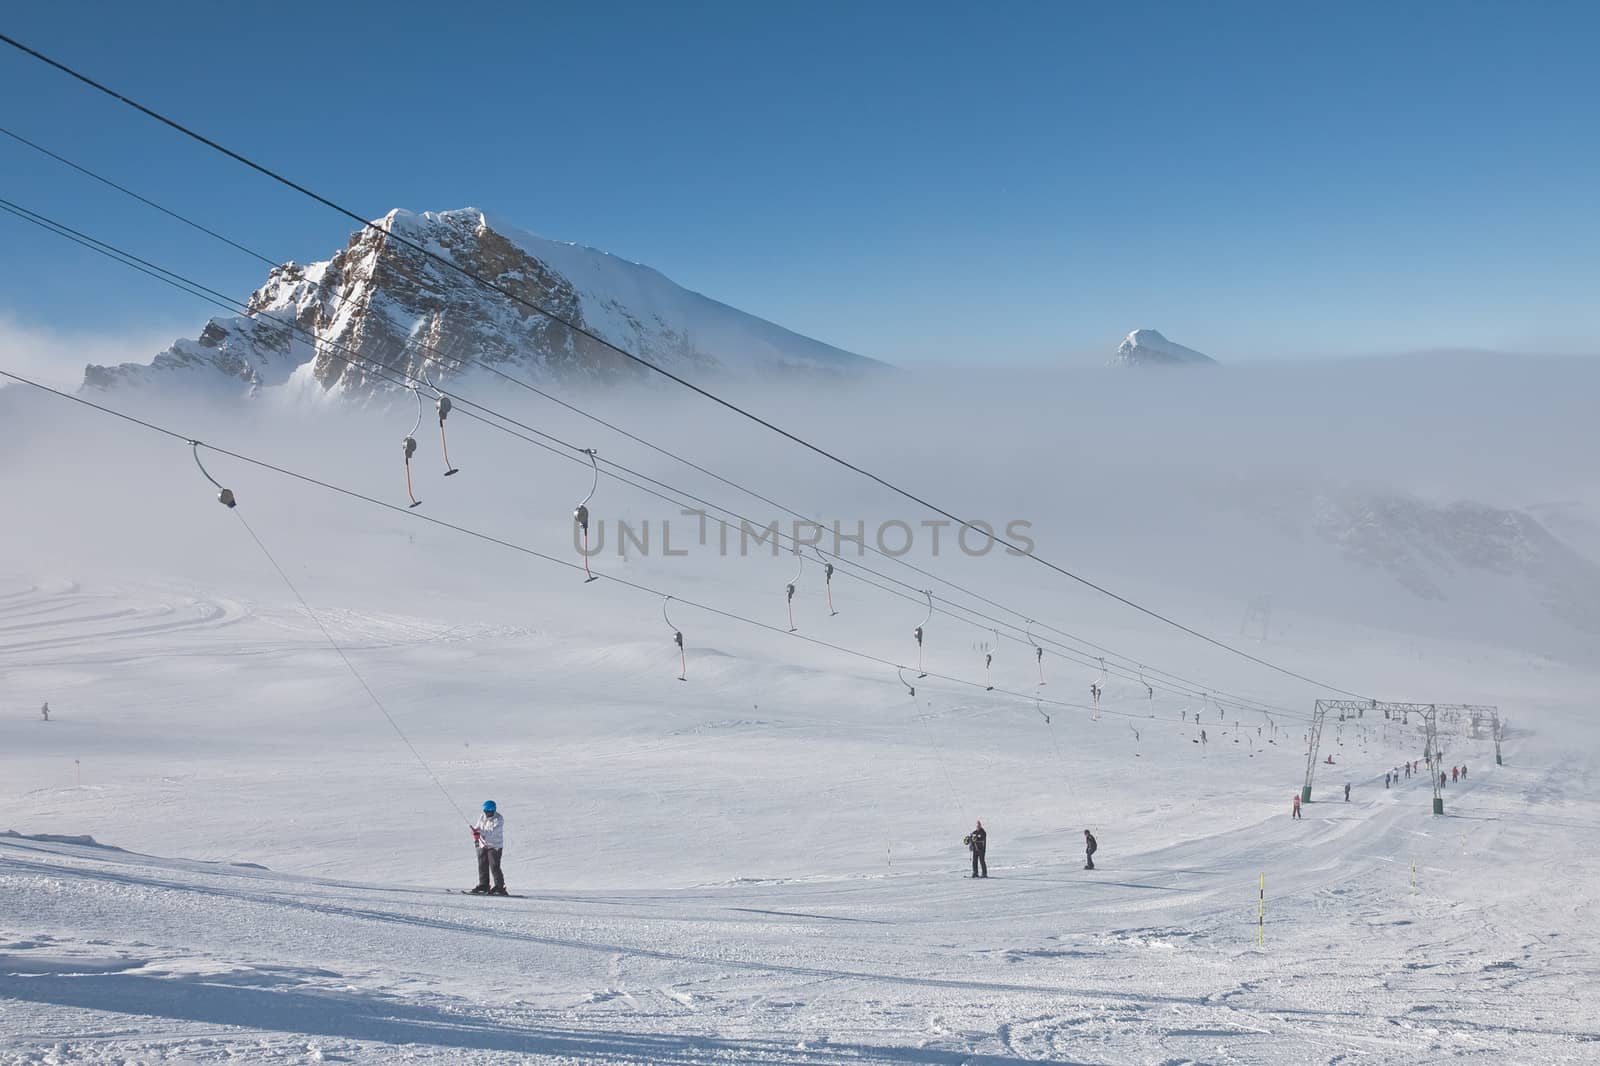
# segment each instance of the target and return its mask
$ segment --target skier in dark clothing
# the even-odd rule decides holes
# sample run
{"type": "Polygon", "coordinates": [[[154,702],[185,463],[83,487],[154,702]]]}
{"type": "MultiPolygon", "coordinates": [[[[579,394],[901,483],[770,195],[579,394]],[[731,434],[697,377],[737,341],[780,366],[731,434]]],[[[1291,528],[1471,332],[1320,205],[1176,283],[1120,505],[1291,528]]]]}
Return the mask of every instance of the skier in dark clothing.
{"type": "Polygon", "coordinates": [[[987,833],[979,819],[975,829],[965,837],[963,842],[968,846],[971,853],[972,863],[972,869],[971,878],[987,878],[986,853],[986,841],[987,833]]]}
{"type": "Polygon", "coordinates": [[[1344,801],[1348,803],[1350,799],[1351,784],[1347,781],[1344,786],[1344,801]]]}
{"type": "Polygon", "coordinates": [[[1094,836],[1090,830],[1086,829],[1084,831],[1086,854],[1086,860],[1085,869],[1091,870],[1095,869],[1093,860],[1093,856],[1097,848],[1097,842],[1094,836]]]}

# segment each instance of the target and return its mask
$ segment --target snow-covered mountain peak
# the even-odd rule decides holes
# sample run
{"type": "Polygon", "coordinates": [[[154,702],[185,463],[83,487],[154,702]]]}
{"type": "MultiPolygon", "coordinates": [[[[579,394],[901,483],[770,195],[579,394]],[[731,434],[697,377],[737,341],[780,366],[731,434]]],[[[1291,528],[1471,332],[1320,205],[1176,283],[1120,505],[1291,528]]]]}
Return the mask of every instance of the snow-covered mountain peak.
{"type": "Polygon", "coordinates": [[[393,374],[417,375],[430,362],[435,380],[463,372],[464,360],[530,379],[607,381],[641,378],[645,369],[608,347],[613,344],[678,374],[696,377],[859,373],[882,367],[872,360],[826,345],[686,289],[652,268],[582,245],[548,240],[492,218],[477,208],[418,213],[397,209],[352,234],[346,246],[325,262],[276,266],[247,302],[245,315],[212,319],[195,340],[180,340],[150,363],[86,368],[85,387],[104,389],[133,385],[197,388],[248,395],[288,383],[291,377],[327,392],[365,396],[385,390],[393,374]]]}
{"type": "Polygon", "coordinates": [[[1195,350],[1169,340],[1156,329],[1137,329],[1127,335],[1108,365],[1117,366],[1215,365],[1215,360],[1195,350]]]}

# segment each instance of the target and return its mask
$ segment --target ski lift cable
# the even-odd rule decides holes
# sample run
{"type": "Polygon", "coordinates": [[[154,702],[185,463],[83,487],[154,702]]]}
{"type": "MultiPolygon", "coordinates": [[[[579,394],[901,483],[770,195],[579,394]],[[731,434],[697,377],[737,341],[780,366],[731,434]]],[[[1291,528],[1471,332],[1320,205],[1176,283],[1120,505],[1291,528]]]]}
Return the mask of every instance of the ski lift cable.
{"type": "MultiPolygon", "coordinates": [[[[81,244],[167,284],[205,301],[217,304],[230,311],[248,313],[249,309],[223,294],[202,285],[164,268],[100,241],[80,232],[64,226],[36,213],[4,200],[0,198],[0,207],[58,235],[81,244]]],[[[478,404],[458,397],[461,402],[484,411],[487,415],[468,410],[463,412],[469,417],[552,453],[574,461],[583,462],[577,455],[570,455],[539,440],[524,435],[493,420],[499,419],[544,439],[555,442],[564,448],[586,456],[590,449],[584,449],[575,445],[478,404]]],[[[326,349],[343,347],[342,345],[321,341],[308,332],[296,325],[280,322],[268,315],[257,315],[255,321],[264,320],[289,332],[298,332],[317,342],[324,353],[333,358],[338,359],[354,367],[364,363],[372,363],[365,356],[353,359],[338,355],[336,351],[327,351],[326,349]]],[[[430,379],[419,378],[402,370],[392,370],[379,364],[373,364],[372,372],[373,376],[390,383],[398,384],[402,387],[414,390],[418,381],[422,381],[437,392],[430,379]],[[400,374],[406,380],[397,382],[392,374],[400,374]]],[[[943,579],[921,568],[891,556],[885,556],[910,567],[918,573],[928,576],[977,599],[1022,617],[1019,613],[979,594],[943,579]]],[[[878,571],[851,562],[843,556],[835,554],[834,558],[844,565],[853,566],[907,589],[915,588],[908,583],[888,576],[878,571]]],[[[1000,622],[1010,628],[1017,628],[1014,623],[1008,623],[950,600],[940,597],[940,601],[957,610],[975,615],[987,622],[1000,622]]],[[[1284,708],[1278,707],[1242,697],[1235,697],[1236,701],[1259,708],[1268,708],[1277,712],[1298,717],[1304,717],[1284,708]]],[[[607,460],[608,465],[627,472],[653,484],[660,485],[674,491],[682,491],[621,465],[607,460]]],[[[673,457],[698,470],[704,469],[648,442],[617,429],[621,433],[646,445],[673,457]]],[[[740,517],[735,513],[688,493],[683,493],[687,498],[712,510],[721,511],[740,517]]],[[[1057,627],[1041,624],[1046,628],[1091,647],[1099,648],[1099,646],[1061,630],[1057,627]]],[[[1081,654],[1049,638],[1043,638],[1061,649],[1060,653],[1069,658],[1081,654]]],[[[612,476],[641,491],[652,492],[648,488],[608,471],[608,476],[612,476]]],[[[764,500],[766,499],[712,472],[706,471],[711,476],[764,500]]],[[[590,418],[595,417],[552,397],[548,397],[556,402],[590,418]]],[[[1177,675],[1151,668],[1152,672],[1174,678],[1192,684],[1177,675]]],[[[1193,695],[1195,690],[1174,689],[1173,691],[1193,695]]],[[[415,506],[420,503],[408,490],[408,496],[415,506]]],[[[724,519],[718,519],[725,526],[732,525],[724,519]]],[[[821,548],[815,548],[821,558],[821,548]]],[[[596,419],[611,428],[609,423],[596,419]]],[[[678,499],[669,501],[682,504],[678,499]]],[[[416,394],[420,406],[420,393],[416,394]]],[[[831,586],[828,594],[831,602],[831,586]]],[[[926,590],[916,589],[920,594],[926,590]]],[[[1073,661],[1083,661],[1074,657],[1073,661]]],[[[651,494],[661,496],[660,492],[651,494]]],[[[784,539],[780,532],[779,539],[784,539]]],[[[1127,658],[1124,656],[1114,656],[1120,658],[1127,658]]],[[[409,468],[407,471],[409,483],[409,468]]],[[[453,470],[447,470],[447,475],[453,470]]],[[[1125,667],[1122,672],[1126,675],[1125,667]]]]}
{"type": "MultiPolygon", "coordinates": [[[[210,446],[190,438],[189,443],[202,475],[219,489],[219,501],[231,510],[254,543],[351,674],[448,803],[469,827],[473,823],[454,799],[430,765],[399,725],[382,700],[314,609],[237,506],[233,493],[218,482],[206,469],[199,457],[200,448],[210,446]]],[[[228,454],[220,449],[211,449],[221,454],[228,454]]]]}
{"type": "MultiPolygon", "coordinates": [[[[644,474],[612,460],[601,458],[600,462],[611,468],[606,471],[607,475],[642,492],[681,506],[685,499],[699,505],[704,516],[717,522],[720,526],[730,529],[735,528],[734,521],[751,522],[749,517],[731,509],[714,503],[692,493],[644,474]],[[623,473],[640,480],[635,482],[623,473]],[[662,492],[647,486],[657,486],[662,492]]],[[[852,576],[882,591],[908,600],[925,601],[928,597],[928,590],[916,587],[907,582],[849,559],[844,555],[836,553],[824,553],[820,547],[781,530],[775,535],[778,543],[788,542],[793,546],[804,544],[811,547],[825,566],[832,567],[834,563],[826,561],[830,558],[839,564],[856,571],[866,573],[907,591],[899,594],[893,589],[861,577],[857,574],[852,576]]],[[[996,625],[1011,631],[1020,631],[1024,626],[999,618],[944,597],[934,596],[935,611],[959,619],[976,628],[991,628],[996,625]],[[974,617],[981,621],[972,621],[974,617]]],[[[1091,659],[1087,654],[1049,637],[1038,638],[1057,649],[1057,653],[1070,660],[1085,665],[1094,665],[1098,660],[1091,659]]],[[[1269,708],[1277,712],[1292,715],[1297,713],[1287,709],[1245,697],[1234,696],[1237,703],[1269,708]]],[[[1134,663],[1138,661],[1125,655],[1121,655],[1070,635],[1065,634],[1071,639],[1106,652],[1108,657],[1134,663]]],[[[1113,664],[1108,667],[1109,672],[1130,680],[1135,676],[1135,670],[1119,664],[1113,664]]],[[[514,430],[498,425],[484,416],[468,413],[473,417],[520,439],[528,440],[514,430]]],[[[1164,686],[1176,694],[1193,696],[1199,693],[1200,686],[1191,684],[1191,688],[1183,688],[1170,685],[1164,686]]],[[[999,603],[998,609],[1004,610],[1018,618],[1025,618],[1020,613],[999,603]]],[[[937,580],[944,581],[930,572],[911,565],[913,570],[937,580]]],[[[1154,674],[1174,678],[1178,676],[1165,671],[1146,667],[1154,674]]],[[[962,590],[976,599],[990,603],[996,602],[980,595],[962,590]]],[[[1036,623],[1055,632],[1066,633],[1057,627],[1036,623]]],[[[556,438],[550,438],[569,448],[576,447],[556,438]]],[[[545,450],[558,454],[562,454],[556,449],[546,446],[545,450]]],[[[511,419],[505,419],[515,425],[522,425],[511,419]]],[[[494,412],[493,417],[506,418],[494,412]]],[[[831,581],[828,595],[831,603],[831,581]]],[[[539,444],[536,440],[527,443],[539,444]]],[[[548,438],[549,434],[540,434],[548,438]]],[[[904,559],[895,561],[904,563],[904,559]]],[[[573,456],[562,456],[569,459],[573,456]]]]}
{"type": "MultiPolygon", "coordinates": [[[[191,139],[373,231],[407,247],[444,268],[584,336],[628,360],[834,464],[843,467],[901,497],[967,528],[976,528],[956,514],[710,390],[691,381],[504,286],[405,235],[388,231],[355,211],[218,142],[2,32],[0,41],[191,139]]],[[[990,539],[1027,559],[1135,611],[1236,656],[1309,685],[1358,698],[1367,697],[1269,661],[1194,628],[1039,555],[1025,552],[1017,545],[990,532],[990,539]]]]}
{"type": "Polygon", "coordinates": [[[273,269],[282,265],[283,260],[275,260],[156,202],[29,139],[4,126],[0,126],[0,133],[38,152],[171,218],[235,249],[273,269]]]}
{"type": "MultiPolygon", "coordinates": [[[[215,290],[211,290],[197,283],[191,282],[175,272],[168,271],[168,270],[144,259],[139,259],[138,256],[132,256],[128,253],[98,240],[85,234],[77,230],[71,229],[43,216],[39,216],[35,213],[5,200],[0,200],[0,207],[4,210],[10,210],[12,214],[17,214],[28,221],[33,222],[54,232],[75,242],[80,243],[104,254],[121,262],[127,266],[132,266],[145,274],[148,274],[158,280],[161,280],[169,285],[196,296],[201,299],[205,299],[210,303],[218,303],[225,307],[231,311],[240,311],[242,307],[238,306],[237,301],[232,301],[224,295],[215,290]],[[189,288],[189,285],[194,285],[194,288],[189,288]],[[198,293],[193,289],[198,287],[198,293]],[[150,269],[144,269],[144,267],[150,267],[150,269]],[[129,262],[131,258],[134,262],[129,262]],[[153,275],[151,271],[155,271],[153,275]]],[[[522,423],[518,423],[517,419],[508,418],[510,416],[499,415],[498,411],[491,411],[490,408],[481,408],[486,411],[491,416],[479,415],[473,411],[466,411],[467,415],[485,424],[515,437],[537,447],[541,447],[545,450],[567,459],[581,463],[582,459],[575,455],[571,455],[548,445],[540,440],[535,440],[511,429],[507,426],[503,426],[492,419],[497,418],[519,427],[542,437],[547,440],[553,440],[563,447],[587,457],[589,451],[584,448],[580,448],[572,443],[561,440],[551,435],[533,428],[522,423]]],[[[995,619],[988,615],[984,615],[981,611],[977,611],[954,602],[954,600],[948,600],[941,597],[941,601],[958,611],[965,611],[965,613],[970,613],[988,621],[999,621],[1012,629],[1015,627],[1013,623],[1003,623],[1002,619],[995,619]]],[[[881,573],[866,567],[859,567],[858,563],[852,563],[841,555],[835,555],[835,559],[839,560],[846,565],[854,565],[885,580],[903,587],[913,587],[895,578],[891,578],[881,573]]],[[[425,375],[424,378],[417,378],[413,375],[406,375],[405,371],[394,371],[406,377],[406,381],[401,382],[402,387],[407,387],[414,390],[419,380],[437,392],[437,388],[425,375]]],[[[619,476],[608,471],[608,475],[615,477],[630,486],[665,499],[669,499],[674,503],[683,503],[675,499],[666,498],[659,493],[654,493],[641,485],[619,476]]],[[[348,359],[331,351],[325,353],[336,359],[340,359],[353,367],[359,363],[372,362],[364,357],[357,359],[348,359]]],[[[385,372],[390,368],[383,368],[378,365],[373,365],[378,368],[373,371],[373,375],[390,383],[395,383],[394,379],[385,372]]],[[[715,511],[725,511],[724,507],[719,507],[695,496],[685,493],[688,498],[692,499],[703,506],[709,507],[715,511]]],[[[300,331],[308,336],[313,336],[292,323],[277,323],[291,331],[300,331]]],[[[1276,711],[1295,717],[1304,717],[1304,715],[1293,715],[1295,713],[1281,707],[1271,707],[1276,711]]],[[[666,485],[664,482],[657,482],[646,475],[638,474],[638,471],[629,471],[646,481],[666,485]]],[[[931,599],[930,591],[926,591],[926,589],[917,589],[926,599],[931,599]]],[[[608,466],[612,466],[617,467],[623,471],[627,471],[627,467],[608,461],[608,466]]],[[[407,493],[413,503],[411,507],[422,502],[407,493]]],[[[869,584],[873,584],[883,591],[894,593],[889,589],[883,589],[883,587],[869,581],[869,584]]],[[[1249,701],[1240,697],[1240,703],[1259,703],[1259,701],[1249,701]]],[[[261,315],[270,322],[278,322],[268,315],[261,315]]],[[[342,347],[337,344],[323,344],[323,347],[342,347]]],[[[1044,626],[1057,632],[1063,632],[1053,626],[1044,626]]],[[[1062,655],[1067,655],[1067,649],[1062,646],[1062,655]]],[[[978,627],[978,623],[972,623],[968,618],[968,624],[973,624],[978,627]]],[[[476,403],[472,403],[472,407],[481,407],[476,403]]],[[[418,402],[421,403],[421,395],[418,394],[418,402]]],[[[922,573],[927,572],[914,567],[914,568],[922,573]]],[[[740,517],[732,512],[728,512],[728,514],[734,514],[734,517],[740,517]]],[[[1259,706],[1270,706],[1270,704],[1259,704],[1259,706]]],[[[819,555],[821,555],[821,549],[816,549],[819,555]]],[[[248,307],[243,307],[243,310],[248,312],[248,307]]],[[[1006,608],[1002,606],[1002,610],[1010,610],[1010,608],[1006,608]]],[[[984,599],[984,597],[976,597],[976,599],[984,599]]],[[[1194,693],[1187,693],[1187,695],[1194,695],[1194,693]]],[[[795,539],[791,535],[789,539],[795,539]]],[[[950,611],[944,611],[944,613],[950,613],[950,611]]],[[[1050,643],[1058,643],[1053,640],[1050,643]]],[[[782,539],[782,534],[778,536],[782,539]]],[[[961,615],[951,615],[955,617],[961,615]]],[[[1047,636],[1045,640],[1050,640],[1047,636]]],[[[410,474],[410,468],[407,473],[410,474]]],[[[905,598],[910,600],[910,597],[905,598]]]]}

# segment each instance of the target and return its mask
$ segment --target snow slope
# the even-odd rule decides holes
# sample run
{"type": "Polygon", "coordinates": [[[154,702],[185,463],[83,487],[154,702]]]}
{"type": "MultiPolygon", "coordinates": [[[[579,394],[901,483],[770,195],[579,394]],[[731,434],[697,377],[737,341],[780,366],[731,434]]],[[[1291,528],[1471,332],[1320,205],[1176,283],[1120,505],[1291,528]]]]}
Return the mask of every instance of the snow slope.
{"type": "MultiPolygon", "coordinates": [[[[657,682],[658,708],[550,713],[596,681],[593,659],[578,649],[515,635],[421,633],[408,618],[345,619],[359,664],[380,682],[454,795],[493,791],[508,814],[508,876],[524,899],[484,900],[443,894],[470,876],[465,834],[392,740],[358,727],[366,714],[315,640],[283,640],[294,612],[267,608],[212,631],[210,652],[174,635],[139,635],[139,660],[94,683],[96,640],[54,649],[55,722],[3,722],[8,817],[32,835],[0,837],[0,1053],[22,1061],[420,1061],[877,1063],[1447,1061],[1593,1062],[1600,1038],[1589,1004],[1600,988],[1592,888],[1600,874],[1593,743],[1565,753],[1523,728],[1499,768],[1486,745],[1458,738],[1450,754],[1472,768],[1435,819],[1417,779],[1387,792],[1374,774],[1414,748],[1414,737],[1330,745],[1357,787],[1347,806],[1325,782],[1302,824],[1288,820],[1286,799],[1303,765],[1298,744],[1263,748],[1260,772],[1227,724],[1213,723],[1204,755],[1167,702],[1142,722],[1137,757],[1124,720],[1060,719],[1054,735],[1032,714],[935,693],[921,710],[869,685],[847,706],[830,676],[798,689],[781,662],[698,676],[686,691],[657,682]],[[538,692],[537,714],[512,698],[490,700],[458,663],[500,647],[541,667],[502,683],[538,692]],[[976,814],[991,827],[991,879],[966,880],[959,831],[976,814]],[[250,694],[279,677],[301,694],[301,710],[263,722],[250,694]],[[403,695],[416,687],[473,713],[432,720],[403,695]],[[43,834],[65,826],[102,828],[105,841],[140,841],[135,852],[43,834]],[[1079,821],[1100,832],[1099,870],[1079,870],[1079,821]],[[216,698],[209,710],[163,697],[161,677],[216,698]],[[1265,943],[1256,946],[1257,885],[1266,874],[1265,943]],[[774,694],[759,707],[732,708],[753,685],[774,694]],[[83,759],[84,784],[72,784],[67,753],[83,759]]],[[[648,685],[660,657],[645,648],[606,652],[605,702],[648,685]]],[[[85,614],[81,590],[10,588],[5,613],[85,614]]]]}
{"type": "MultiPolygon", "coordinates": [[[[1437,819],[1418,780],[1385,791],[1383,771],[1421,751],[1414,724],[1332,723],[1306,821],[1290,822],[1287,803],[1304,773],[1301,718],[1316,692],[1152,626],[1006,558],[916,560],[1148,662],[1287,709],[1272,721],[1226,699],[1201,701],[1111,678],[1099,721],[1083,706],[1092,672],[1050,652],[1041,696],[1078,705],[1040,713],[1032,649],[938,615],[926,625],[929,668],[976,681],[988,648],[999,692],[928,677],[911,697],[890,669],[807,643],[809,635],[904,662],[923,611],[839,573],[830,617],[815,567],[799,578],[794,637],[782,632],[790,558],[604,554],[595,568],[770,622],[773,632],[674,604],[689,652],[686,684],[658,600],[429,525],[436,516],[570,557],[570,508],[590,486],[588,470],[478,430],[451,440],[458,476],[419,466],[423,508],[383,511],[214,457],[240,508],[219,508],[182,443],[142,436],[79,409],[23,405],[0,446],[0,833],[0,926],[0,1062],[248,1061],[713,1063],[1595,1062],[1600,847],[1594,657],[1546,658],[1530,650],[1563,623],[1509,597],[1477,638],[1431,627],[1460,601],[1397,631],[1393,607],[1411,593],[1336,561],[1279,601],[1262,655],[1393,698],[1498,703],[1513,725],[1502,768],[1485,741],[1452,735],[1448,757],[1471,768],[1437,819]],[[473,876],[465,820],[489,796],[507,813],[509,900],[448,896],[473,876]],[[248,520],[432,770],[425,773],[238,523],[248,520]],[[961,835],[979,817],[990,831],[991,879],[968,880],[961,835]],[[1338,586],[1354,587],[1371,615],[1312,612],[1338,586]],[[1082,828],[1099,835],[1098,871],[1081,870],[1082,828]],[[1258,891],[1265,875],[1266,921],[1257,945],[1258,891]]],[[[799,417],[898,476],[933,479],[997,520],[1020,498],[1044,546],[1216,633],[1232,635],[1242,593],[1217,593],[1187,551],[1220,515],[1209,491],[1192,502],[1146,475],[1121,499],[1075,468],[1042,485],[1014,454],[930,435],[908,454],[898,415],[848,434],[787,394],[799,417]]],[[[332,420],[181,408],[163,414],[197,435],[393,500],[401,494],[390,419],[379,411],[332,420]]],[[[780,497],[888,515],[778,448],[654,400],[621,421],[674,442],[742,479],[782,470],[780,497]]],[[[1261,574],[1300,560],[1257,523],[1224,527],[1261,574]]],[[[593,505],[608,520],[676,515],[607,479],[593,505]]],[[[1171,463],[1162,405],[1148,402],[1119,459],[1140,441],[1171,463]]],[[[601,453],[680,481],[684,471],[604,437],[601,453]]],[[[1033,452],[1038,427],[1011,411],[999,439],[1033,452]]],[[[1472,576],[1440,572],[1454,596],[1472,576]]],[[[1106,423],[1081,431],[1123,445],[1106,423]]]]}

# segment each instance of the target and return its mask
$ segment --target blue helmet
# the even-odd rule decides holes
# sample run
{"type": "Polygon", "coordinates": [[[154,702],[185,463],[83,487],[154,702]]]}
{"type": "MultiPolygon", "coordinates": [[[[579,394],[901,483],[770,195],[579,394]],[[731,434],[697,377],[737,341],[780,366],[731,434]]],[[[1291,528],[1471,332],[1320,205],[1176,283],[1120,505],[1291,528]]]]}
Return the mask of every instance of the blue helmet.
{"type": "Polygon", "coordinates": [[[496,803],[492,800],[485,800],[482,806],[483,813],[494,813],[496,810],[496,803]]]}

